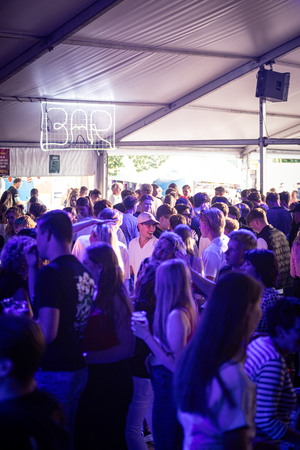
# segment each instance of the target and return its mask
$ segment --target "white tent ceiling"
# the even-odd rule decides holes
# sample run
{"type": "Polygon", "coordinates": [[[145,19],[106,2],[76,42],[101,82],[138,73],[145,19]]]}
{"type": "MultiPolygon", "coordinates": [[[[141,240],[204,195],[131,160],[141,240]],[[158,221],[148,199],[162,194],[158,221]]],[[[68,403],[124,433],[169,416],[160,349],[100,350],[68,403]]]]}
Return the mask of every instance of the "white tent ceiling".
{"type": "MultiPolygon", "coordinates": [[[[267,103],[267,130],[269,138],[300,138],[300,2],[296,0],[163,0],[101,0],[94,2],[90,0],[11,0],[1,5],[0,24],[0,146],[31,147],[39,146],[40,132],[40,103],[41,99],[109,102],[116,105],[116,135],[118,152],[162,152],[183,150],[195,152],[224,150],[239,155],[256,147],[247,145],[249,140],[259,140],[259,101],[255,96],[257,70],[264,63],[274,60],[273,69],[278,72],[291,72],[288,102],[267,103]],[[200,145],[203,140],[218,140],[212,145],[200,145]],[[224,147],[225,140],[232,140],[231,144],[224,147]]],[[[268,150],[277,149],[298,154],[299,146],[272,146],[268,150]]]]}

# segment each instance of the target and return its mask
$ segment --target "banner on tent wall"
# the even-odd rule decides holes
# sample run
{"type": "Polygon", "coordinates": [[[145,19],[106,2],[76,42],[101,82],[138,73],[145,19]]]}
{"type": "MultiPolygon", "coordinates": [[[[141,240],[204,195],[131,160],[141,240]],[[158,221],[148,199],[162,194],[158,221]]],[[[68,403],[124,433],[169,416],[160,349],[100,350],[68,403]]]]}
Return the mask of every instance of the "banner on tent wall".
{"type": "Polygon", "coordinates": [[[8,176],[10,173],[10,150],[8,149],[0,149],[0,176],[8,176]]]}
{"type": "Polygon", "coordinates": [[[94,176],[97,170],[98,153],[94,151],[82,151],[68,150],[60,151],[44,152],[37,148],[10,148],[10,176],[15,177],[39,177],[58,176],[94,176]],[[50,162],[49,157],[50,156],[59,156],[59,172],[49,173],[50,162]]]}
{"type": "Polygon", "coordinates": [[[60,155],[49,155],[49,174],[54,174],[52,173],[59,174],[60,172],[60,155]]]}

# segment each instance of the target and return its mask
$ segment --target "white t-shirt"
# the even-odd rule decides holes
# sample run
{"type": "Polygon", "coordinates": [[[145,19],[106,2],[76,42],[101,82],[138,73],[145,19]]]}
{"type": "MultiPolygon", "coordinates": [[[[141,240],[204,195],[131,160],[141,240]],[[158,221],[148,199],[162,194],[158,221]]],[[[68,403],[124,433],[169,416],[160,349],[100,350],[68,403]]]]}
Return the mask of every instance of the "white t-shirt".
{"type": "Polygon", "coordinates": [[[227,235],[222,235],[212,240],[210,245],[203,251],[202,258],[204,266],[204,276],[206,277],[208,276],[216,278],[219,271],[226,263],[225,254],[226,249],[227,251],[229,239],[227,235]]]}
{"type": "Polygon", "coordinates": [[[158,207],[162,205],[163,204],[161,200],[159,198],[155,197],[153,197],[153,200],[151,208],[151,214],[153,214],[156,218],[156,215],[158,207]]]}
{"type": "Polygon", "coordinates": [[[90,240],[90,235],[83,235],[78,238],[75,243],[72,250],[72,254],[82,263],[85,249],[91,245],[90,240]]]}
{"type": "Polygon", "coordinates": [[[143,247],[142,249],[140,246],[139,237],[136,238],[129,242],[129,252],[130,266],[132,266],[134,274],[134,283],[136,283],[137,274],[142,261],[146,258],[151,256],[153,252],[154,246],[157,240],[157,238],[153,236],[152,237],[143,247]]]}
{"type": "Polygon", "coordinates": [[[255,385],[250,381],[243,371],[242,365],[233,361],[232,364],[227,363],[221,366],[220,373],[222,379],[230,393],[235,405],[231,405],[225,396],[219,382],[214,377],[208,396],[208,400],[209,408],[213,415],[214,420],[209,416],[204,417],[198,414],[186,412],[178,411],[178,418],[184,430],[184,435],[183,450],[199,449],[212,450],[220,450],[224,448],[223,443],[223,434],[244,427],[248,427],[248,444],[247,448],[252,449],[251,442],[255,435],[255,428],[254,423],[256,390],[255,385]]]}
{"type": "Polygon", "coordinates": [[[121,194],[118,196],[117,196],[112,193],[109,198],[108,200],[112,205],[113,206],[118,203],[122,203],[122,199],[121,194]]]}
{"type": "MultiPolygon", "coordinates": [[[[95,226],[96,225],[91,225],[81,230],[74,234],[74,238],[77,242],[77,239],[81,236],[88,235],[88,237],[89,237],[92,231],[95,226]]],[[[82,222],[86,220],[92,219],[94,217],[83,217],[79,214],[77,217],[77,222],[82,222]]]]}
{"type": "Polygon", "coordinates": [[[209,238],[206,238],[202,236],[200,238],[199,244],[199,248],[198,255],[201,259],[204,250],[211,244],[211,242],[209,238]]]}
{"type": "Polygon", "coordinates": [[[258,238],[257,241],[257,249],[264,249],[268,250],[268,245],[266,241],[262,238],[258,238]]]}

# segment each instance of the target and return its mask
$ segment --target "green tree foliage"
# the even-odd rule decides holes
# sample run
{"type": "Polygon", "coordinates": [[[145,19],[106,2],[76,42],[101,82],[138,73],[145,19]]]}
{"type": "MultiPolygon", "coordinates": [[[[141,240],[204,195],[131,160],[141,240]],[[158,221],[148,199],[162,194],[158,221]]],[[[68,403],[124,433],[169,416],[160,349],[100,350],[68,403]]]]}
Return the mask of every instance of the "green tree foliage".
{"type": "MultiPolygon", "coordinates": [[[[169,156],[129,156],[128,158],[132,160],[135,168],[137,172],[139,172],[153,168],[155,169],[159,167],[168,160],[169,156]]],[[[108,156],[108,172],[109,176],[116,176],[122,167],[125,167],[123,160],[124,156],[108,156]]]]}
{"type": "Polygon", "coordinates": [[[129,159],[132,159],[133,161],[134,166],[137,172],[140,172],[146,170],[150,170],[148,169],[153,168],[155,169],[159,167],[165,162],[167,161],[168,157],[169,156],[129,156],[129,159]]]}
{"type": "Polygon", "coordinates": [[[124,156],[108,156],[108,175],[111,176],[116,176],[121,168],[125,166],[123,162],[123,160],[124,156]]]}

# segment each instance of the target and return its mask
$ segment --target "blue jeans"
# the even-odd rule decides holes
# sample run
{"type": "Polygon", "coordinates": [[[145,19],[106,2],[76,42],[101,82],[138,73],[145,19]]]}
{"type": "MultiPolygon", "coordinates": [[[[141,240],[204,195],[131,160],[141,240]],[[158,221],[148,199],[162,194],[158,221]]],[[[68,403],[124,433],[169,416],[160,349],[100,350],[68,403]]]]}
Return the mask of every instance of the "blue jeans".
{"type": "Polygon", "coordinates": [[[173,373],[162,365],[151,366],[150,375],[154,393],[153,414],[153,435],[155,447],[155,450],[173,450],[181,448],[182,438],[182,430],[177,418],[177,414],[176,407],[173,400],[173,373]]]}
{"type": "MultiPolygon", "coordinates": [[[[147,446],[141,433],[144,417],[146,416],[149,406],[152,406],[153,396],[153,391],[150,380],[146,378],[133,377],[134,394],[129,408],[126,420],[126,428],[125,433],[128,450],[147,450],[147,446]]],[[[151,432],[152,430],[152,423],[147,422],[151,432]]]]}
{"type": "Polygon", "coordinates": [[[40,389],[48,392],[55,396],[59,401],[63,408],[65,413],[69,431],[73,437],[77,408],[80,396],[86,386],[88,377],[88,368],[86,368],[71,372],[61,372],[37,371],[35,375],[35,379],[40,389]]]}

